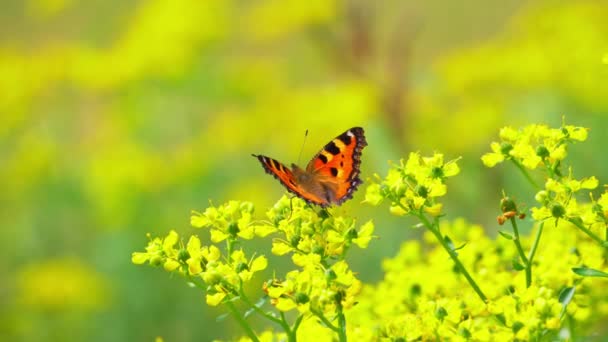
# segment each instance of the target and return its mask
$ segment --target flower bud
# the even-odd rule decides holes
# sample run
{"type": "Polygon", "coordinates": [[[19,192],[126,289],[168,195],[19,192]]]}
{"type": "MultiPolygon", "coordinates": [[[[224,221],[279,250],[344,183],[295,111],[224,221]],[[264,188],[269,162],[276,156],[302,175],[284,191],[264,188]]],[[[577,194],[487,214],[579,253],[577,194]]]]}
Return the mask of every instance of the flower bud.
{"type": "Polygon", "coordinates": [[[550,153],[548,149],[543,145],[539,145],[536,149],[536,155],[540,157],[542,159],[549,157],[550,153]]]}
{"type": "Polygon", "coordinates": [[[503,155],[509,155],[509,153],[513,148],[513,147],[510,143],[504,142],[502,142],[500,146],[500,150],[503,155]]]}
{"type": "Polygon", "coordinates": [[[547,199],[548,194],[546,190],[542,190],[538,192],[537,192],[535,196],[535,200],[540,203],[545,203],[545,202],[547,199]]]}
{"type": "Polygon", "coordinates": [[[222,275],[218,272],[214,270],[206,272],[204,272],[203,277],[202,276],[204,282],[209,285],[214,285],[219,283],[222,279],[222,275]]]}
{"type": "Polygon", "coordinates": [[[235,222],[233,222],[229,224],[228,228],[228,232],[232,237],[236,237],[238,233],[241,230],[238,228],[238,224],[235,222]]]}
{"type": "Polygon", "coordinates": [[[428,195],[428,190],[425,186],[417,185],[414,191],[415,191],[416,195],[417,194],[421,197],[426,198],[428,195]]]}
{"type": "Polygon", "coordinates": [[[297,248],[298,245],[301,239],[302,238],[298,235],[294,235],[290,240],[290,245],[295,248],[297,248]]]}
{"type": "Polygon", "coordinates": [[[558,218],[562,218],[566,213],[566,209],[560,204],[554,204],[551,208],[551,213],[553,217],[558,218]]]}
{"type": "Polygon", "coordinates": [[[248,267],[247,263],[241,262],[237,264],[235,268],[236,272],[239,273],[244,271],[249,270],[249,265],[248,267]]]}
{"type": "Polygon", "coordinates": [[[442,167],[433,167],[431,173],[432,178],[441,178],[444,176],[444,172],[442,167]]]}
{"type": "Polygon", "coordinates": [[[159,256],[161,255],[156,255],[152,257],[151,256],[149,263],[153,266],[159,266],[163,264],[163,257],[159,256]]]}
{"type": "Polygon", "coordinates": [[[309,296],[306,294],[302,292],[297,292],[294,297],[297,304],[305,304],[309,302],[310,300],[309,296]]]}
{"type": "Polygon", "coordinates": [[[188,251],[184,248],[183,248],[179,250],[178,255],[178,260],[182,262],[184,262],[190,258],[190,255],[188,251]]]}
{"type": "Polygon", "coordinates": [[[435,316],[438,320],[443,321],[443,320],[448,314],[444,307],[438,307],[435,311],[435,316]]]}
{"type": "Polygon", "coordinates": [[[331,269],[327,269],[325,272],[325,277],[327,281],[332,281],[336,279],[337,278],[337,274],[332,270],[331,269]]]}
{"type": "Polygon", "coordinates": [[[503,213],[512,212],[517,212],[517,208],[516,204],[514,200],[507,196],[507,197],[502,198],[500,202],[500,208],[503,213]]]}
{"type": "Polygon", "coordinates": [[[350,240],[358,237],[358,233],[356,229],[354,228],[350,228],[352,229],[349,229],[346,235],[346,238],[350,240]]]}

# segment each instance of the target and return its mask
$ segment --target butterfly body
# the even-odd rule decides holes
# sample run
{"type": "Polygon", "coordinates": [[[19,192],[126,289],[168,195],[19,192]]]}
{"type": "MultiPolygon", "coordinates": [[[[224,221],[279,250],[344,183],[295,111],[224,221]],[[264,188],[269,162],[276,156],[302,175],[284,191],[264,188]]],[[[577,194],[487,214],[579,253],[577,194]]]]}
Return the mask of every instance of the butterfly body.
{"type": "Polygon", "coordinates": [[[362,182],[359,176],[361,150],[367,145],[363,129],[359,127],[355,127],[348,130],[331,141],[313,157],[304,170],[293,163],[291,169],[274,159],[260,155],[254,155],[261,163],[267,173],[271,174],[276,178],[291,192],[308,202],[323,207],[334,205],[338,205],[351,198],[353,193],[362,182]]]}

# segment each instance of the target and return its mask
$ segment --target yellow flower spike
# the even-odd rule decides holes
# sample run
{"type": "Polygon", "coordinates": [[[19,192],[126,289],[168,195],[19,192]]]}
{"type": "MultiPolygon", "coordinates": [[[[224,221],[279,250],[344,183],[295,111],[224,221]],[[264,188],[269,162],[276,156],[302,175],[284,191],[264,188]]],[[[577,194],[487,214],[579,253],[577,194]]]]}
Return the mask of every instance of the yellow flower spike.
{"type": "Polygon", "coordinates": [[[295,309],[297,306],[295,302],[291,299],[287,298],[278,298],[276,302],[275,307],[279,310],[285,312],[295,309]]]}
{"type": "Polygon", "coordinates": [[[566,129],[571,139],[576,140],[581,142],[586,140],[588,136],[588,131],[586,128],[582,127],[578,127],[570,125],[566,125],[564,128],[566,129]]]}
{"type": "Polygon", "coordinates": [[[216,229],[211,229],[210,232],[210,238],[213,243],[218,243],[223,241],[229,237],[229,234],[228,234],[216,229]]]}
{"type": "Polygon", "coordinates": [[[414,196],[412,197],[413,203],[413,209],[419,210],[419,209],[423,207],[423,206],[426,202],[426,199],[422,197],[418,196],[414,196]]]}
{"type": "Polygon", "coordinates": [[[365,224],[361,226],[357,234],[357,238],[354,238],[352,241],[360,248],[367,248],[369,243],[371,240],[373,236],[372,235],[374,231],[374,225],[371,219],[365,223],[365,224]]]}
{"type": "Polygon", "coordinates": [[[246,258],[243,250],[241,249],[239,250],[237,250],[233,251],[231,257],[230,255],[230,259],[234,262],[232,263],[247,263],[247,259],[246,258]]]}
{"type": "Polygon", "coordinates": [[[142,264],[149,260],[149,255],[148,253],[140,252],[133,252],[132,255],[131,262],[135,264],[142,264]]]}
{"type": "Polygon", "coordinates": [[[188,243],[186,248],[191,257],[195,257],[201,254],[201,242],[197,235],[192,235],[189,239],[188,243]]]}
{"type": "Polygon", "coordinates": [[[190,222],[192,227],[197,228],[202,228],[202,227],[210,225],[210,221],[202,214],[196,211],[192,211],[191,214],[191,218],[190,222]]]}
{"type": "Polygon", "coordinates": [[[428,196],[431,197],[439,197],[444,196],[447,192],[447,186],[444,184],[438,179],[433,179],[429,185],[428,184],[429,191],[428,196]]]}
{"type": "Polygon", "coordinates": [[[267,268],[268,262],[267,258],[264,256],[259,256],[252,261],[250,268],[251,272],[255,272],[263,270],[267,268]]]}
{"type": "Polygon", "coordinates": [[[460,169],[456,161],[460,158],[453,160],[452,160],[443,165],[443,173],[445,177],[451,177],[456,175],[460,173],[460,169]]]}
{"type": "Polygon", "coordinates": [[[522,165],[529,169],[534,170],[541,163],[541,159],[536,153],[535,149],[527,143],[521,142],[516,143],[512,150],[508,153],[512,156],[516,158],[521,160],[522,165]]]}
{"type": "Polygon", "coordinates": [[[273,240],[271,252],[276,255],[280,256],[288,253],[292,251],[294,249],[293,248],[284,242],[280,240],[274,239],[276,240],[273,240]]]}
{"type": "Polygon", "coordinates": [[[307,254],[303,254],[297,253],[292,256],[292,260],[295,265],[305,268],[310,267],[315,267],[319,265],[321,261],[321,256],[318,254],[313,253],[307,254]]]}
{"type": "Polygon", "coordinates": [[[199,258],[189,258],[186,262],[188,266],[188,273],[191,275],[196,275],[202,273],[203,270],[201,264],[201,259],[199,258]]]}
{"type": "Polygon", "coordinates": [[[177,260],[173,259],[167,258],[163,266],[165,270],[171,272],[178,268],[180,265],[180,264],[177,260]]]}
{"type": "Polygon", "coordinates": [[[549,156],[551,160],[564,160],[566,157],[567,156],[566,145],[563,144],[550,151],[550,155],[549,156]]]}
{"type": "Polygon", "coordinates": [[[255,236],[254,227],[250,225],[252,214],[249,212],[245,212],[242,216],[237,222],[238,227],[240,231],[236,234],[240,237],[244,239],[251,240],[255,236]]]}
{"type": "Polygon", "coordinates": [[[173,230],[171,230],[168,235],[167,235],[163,241],[163,249],[166,253],[167,252],[173,249],[173,246],[177,243],[179,239],[179,235],[173,230]]]}
{"type": "Polygon", "coordinates": [[[491,168],[505,160],[505,157],[501,150],[501,146],[500,144],[496,142],[492,142],[490,146],[493,152],[484,154],[481,158],[482,161],[484,165],[491,168]]]}
{"type": "Polygon", "coordinates": [[[207,247],[202,250],[202,256],[207,260],[210,262],[217,261],[221,256],[221,252],[216,246],[210,245],[212,246],[207,247]]]}
{"type": "Polygon", "coordinates": [[[366,191],[365,198],[363,202],[375,206],[379,205],[382,201],[383,197],[380,192],[381,187],[380,184],[375,183],[371,183],[366,189],[366,191]]]}
{"type": "Polygon", "coordinates": [[[511,127],[507,126],[500,129],[499,134],[500,138],[507,141],[513,142],[517,140],[520,135],[518,131],[511,127]]]}
{"type": "Polygon", "coordinates": [[[226,293],[222,292],[218,292],[214,294],[207,294],[206,297],[206,303],[211,306],[216,306],[220,304],[222,300],[226,297],[226,293]]]}
{"type": "Polygon", "coordinates": [[[203,271],[201,264],[202,257],[201,244],[200,240],[196,235],[192,235],[189,240],[186,248],[190,257],[185,261],[188,265],[188,272],[192,275],[199,274],[203,271]]]}
{"type": "Polygon", "coordinates": [[[409,211],[404,210],[401,206],[396,205],[392,205],[389,209],[389,212],[394,215],[399,216],[403,216],[407,214],[408,214],[409,211]]]}
{"type": "MultiPolygon", "coordinates": [[[[419,153],[417,152],[410,152],[410,153],[407,160],[405,164],[404,170],[406,174],[414,174],[418,173],[422,166],[421,165],[421,157],[419,153]]],[[[401,160],[401,163],[403,163],[403,160],[401,160]]]]}
{"type": "Polygon", "coordinates": [[[434,153],[434,155],[430,157],[422,157],[422,160],[425,165],[432,167],[440,167],[444,165],[443,161],[444,157],[442,153],[434,153]]]}
{"type": "Polygon", "coordinates": [[[596,177],[592,176],[592,177],[584,179],[582,181],[580,185],[581,188],[584,189],[594,189],[598,187],[599,183],[599,182],[596,177]]]}
{"type": "Polygon", "coordinates": [[[331,269],[335,272],[336,276],[335,281],[343,285],[350,286],[355,279],[353,274],[351,270],[349,269],[348,264],[342,260],[337,262],[333,265],[331,269]]]}
{"type": "Polygon", "coordinates": [[[276,232],[277,230],[274,226],[268,225],[257,225],[252,227],[253,230],[256,236],[263,238],[271,234],[276,232]]]}
{"type": "Polygon", "coordinates": [[[441,203],[440,203],[433,204],[435,205],[425,207],[424,210],[427,213],[435,217],[440,216],[442,212],[442,208],[443,204],[441,203]]]}

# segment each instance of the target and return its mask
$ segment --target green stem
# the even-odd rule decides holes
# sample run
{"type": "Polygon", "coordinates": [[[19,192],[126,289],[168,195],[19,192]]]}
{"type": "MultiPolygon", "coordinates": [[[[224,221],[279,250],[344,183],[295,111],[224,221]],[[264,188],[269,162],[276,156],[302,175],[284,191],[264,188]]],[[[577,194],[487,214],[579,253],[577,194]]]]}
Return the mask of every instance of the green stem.
{"type": "Polygon", "coordinates": [[[316,310],[312,310],[311,308],[311,312],[318,318],[331,330],[339,334],[339,328],[335,326],[320,312],[316,310]]]}
{"type": "Polygon", "coordinates": [[[292,327],[293,340],[294,342],[296,341],[297,331],[304,317],[305,316],[301,314],[297,317],[296,321],[292,327]]]}
{"type": "Polygon", "coordinates": [[[288,323],[287,322],[284,312],[280,311],[282,325],[288,337],[288,341],[291,342],[295,342],[296,340],[296,338],[295,331],[290,328],[288,323]]]}
{"type": "Polygon", "coordinates": [[[243,302],[253,309],[254,311],[269,320],[285,328],[286,327],[282,325],[285,323],[281,320],[265,312],[260,308],[256,305],[251,302],[251,301],[242,290],[240,291],[239,292],[239,296],[243,302]]]}
{"type": "Polygon", "coordinates": [[[341,303],[338,303],[338,326],[339,332],[338,330],[339,341],[341,342],[345,342],[347,341],[346,330],[346,321],[345,317],[341,303]]]}
{"type": "Polygon", "coordinates": [[[530,175],[527,171],[517,160],[513,159],[511,159],[516,166],[522,173],[527,180],[529,181],[532,186],[538,190],[540,187],[536,182],[530,175]]]}
{"type": "Polygon", "coordinates": [[[458,258],[457,254],[447,243],[439,230],[437,218],[432,225],[425,216],[421,213],[417,215],[423,223],[436,237],[445,250],[446,250],[459,270],[465,277],[471,286],[477,294],[481,300],[485,303],[487,302],[487,298],[485,295],[458,258]]]}
{"type": "Polygon", "coordinates": [[[518,228],[517,223],[515,217],[510,217],[510,221],[512,225],[514,234],[515,236],[513,241],[514,241],[520,257],[525,266],[526,282],[526,287],[531,287],[531,264],[525,254],[521,245],[520,237],[518,228]]]}
{"type": "Polygon", "coordinates": [[[567,221],[571,223],[585,233],[594,240],[599,243],[602,247],[607,248],[608,246],[603,240],[592,232],[578,221],[573,219],[567,219],[567,221]]]}
{"type": "Polygon", "coordinates": [[[253,330],[238,311],[234,304],[230,301],[227,301],[226,304],[229,308],[233,316],[237,321],[241,327],[245,330],[245,332],[253,342],[259,342],[259,340],[253,330]]]}
{"type": "Polygon", "coordinates": [[[235,241],[233,238],[229,237],[226,241],[227,245],[227,256],[229,260],[231,258],[234,245],[235,241]]]}
{"type": "Polygon", "coordinates": [[[528,260],[529,263],[532,264],[541,237],[543,230],[544,226],[544,222],[545,221],[541,222],[538,230],[532,247],[529,253],[528,260]]]}

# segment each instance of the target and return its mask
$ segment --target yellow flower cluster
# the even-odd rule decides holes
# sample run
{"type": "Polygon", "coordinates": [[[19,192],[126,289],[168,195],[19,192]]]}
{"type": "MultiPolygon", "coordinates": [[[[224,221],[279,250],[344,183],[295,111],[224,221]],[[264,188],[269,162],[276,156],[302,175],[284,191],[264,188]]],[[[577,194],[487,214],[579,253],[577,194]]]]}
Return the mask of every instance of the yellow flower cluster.
{"type": "Polygon", "coordinates": [[[325,211],[317,212],[310,210],[307,204],[300,199],[283,197],[267,213],[268,221],[266,227],[260,226],[256,229],[272,230],[280,235],[272,242],[272,253],[278,255],[292,254],[292,262],[303,269],[289,272],[284,280],[274,279],[266,284],[265,291],[271,299],[271,303],[281,312],[296,309],[307,317],[313,315],[321,317],[336,315],[342,310],[352,306],[361,287],[361,283],[355,276],[343,259],[351,246],[355,245],[361,248],[366,248],[371,240],[374,229],[373,223],[369,221],[357,229],[355,219],[338,216],[331,216],[325,211]]]}
{"type": "Polygon", "coordinates": [[[370,221],[357,228],[355,219],[331,215],[326,211],[315,212],[302,200],[284,196],[266,214],[267,219],[257,220],[253,219],[254,207],[250,202],[231,201],[218,206],[210,206],[201,213],[193,211],[190,222],[194,228],[209,228],[212,245],[202,246],[200,238],[192,235],[184,247],[176,231],[172,231],[164,238],[151,238],[145,252],[132,253],[132,262],[136,264],[150,263],[155,266],[163,266],[167,272],[177,271],[205,290],[207,303],[213,306],[224,303],[236,314],[232,301],[239,299],[253,311],[284,327],[288,337],[295,338],[299,327],[310,326],[309,322],[311,317],[321,320],[328,333],[346,337],[344,311],[353,307],[362,286],[344,259],[351,246],[366,248],[373,237],[374,224],[370,221]],[[243,249],[234,249],[240,239],[250,240],[257,236],[265,237],[270,234],[277,235],[272,244],[272,253],[279,255],[292,254],[292,261],[298,268],[287,273],[284,278],[274,277],[264,283],[262,294],[264,300],[254,305],[247,297],[243,286],[252,279],[254,273],[267,268],[267,259],[263,256],[247,258],[243,249]],[[268,300],[281,314],[281,319],[259,308],[268,300]],[[291,327],[285,320],[283,312],[298,310],[298,318],[291,327]],[[225,243],[225,250],[218,249],[217,243],[225,243]]]}
{"type": "Polygon", "coordinates": [[[606,239],[608,212],[608,191],[585,203],[575,197],[600,185],[595,177],[575,179],[570,168],[567,176],[561,170],[568,143],[587,139],[586,128],[563,125],[559,130],[533,124],[520,130],[509,128],[501,130],[502,143],[492,143],[493,152],[482,157],[488,167],[509,159],[532,181],[526,170],[544,165],[548,175],[543,188],[535,194],[540,206],[530,209],[536,223],[530,235],[520,235],[515,218],[526,219],[526,212],[510,197],[503,193],[498,224],[511,223],[514,235],[501,231],[498,239],[488,237],[484,229],[460,219],[449,222],[442,221],[440,197],[447,193],[446,179],[460,173],[456,160],[445,162],[442,153],[427,158],[415,153],[391,168],[384,180],[379,177],[367,188],[365,201],[375,206],[388,199],[392,214],[416,216],[426,229],[423,241],[405,242],[397,256],[383,262],[385,278],[375,285],[364,285],[344,260],[352,245],[365,249],[373,237],[374,224],[370,221],[358,227],[355,218],[330,215],[325,208],[317,212],[300,199],[283,197],[260,219],[255,219],[252,203],[233,201],[192,214],[191,225],[210,229],[211,243],[225,243],[224,251],[215,245],[203,246],[197,236],[191,236],[184,247],[173,230],[165,237],[151,239],[145,251],[133,253],[132,261],[137,264],[148,263],[185,274],[193,283],[202,282],[209,305],[225,304],[248,335],[238,341],[312,340],[319,341],[404,341],[408,340],[491,341],[549,340],[586,338],[597,333],[608,315],[608,296],[593,277],[606,277],[606,239]],[[268,267],[265,256],[247,258],[244,250],[235,248],[239,240],[272,235],[272,254],[281,256],[289,254],[296,268],[279,277],[275,275],[264,283],[260,292],[263,299],[254,305],[242,288],[256,273],[268,267]],[[281,329],[255,333],[246,320],[252,311],[278,325],[281,329]],[[233,303],[240,299],[249,312],[241,316],[233,303]],[[275,311],[262,310],[262,306],[269,302],[275,311]],[[561,228],[574,225],[587,235],[579,234],[578,230],[561,228]],[[546,229],[548,219],[557,229],[546,229]]]}
{"type": "Polygon", "coordinates": [[[374,183],[367,187],[365,201],[373,205],[379,205],[385,198],[391,201],[390,211],[396,215],[405,215],[411,213],[421,213],[422,210],[434,216],[440,216],[443,205],[435,199],[445,195],[447,191],[445,183],[446,178],[457,175],[460,170],[455,160],[444,162],[443,154],[437,153],[430,157],[422,157],[417,151],[409,154],[408,161],[400,160],[399,165],[390,168],[385,179],[381,181],[377,175],[374,183]]]}
{"type": "MultiPolygon", "coordinates": [[[[607,267],[602,248],[590,240],[580,240],[574,230],[551,229],[546,231],[535,262],[536,275],[533,286],[527,288],[522,280],[523,274],[512,268],[511,261],[517,254],[509,240],[488,238],[481,226],[469,224],[462,218],[449,223],[443,223],[441,229],[450,233],[454,241],[471,241],[460,254],[463,263],[474,272],[490,299],[485,305],[470,291],[463,288],[463,279],[446,257],[445,253],[436,240],[426,238],[429,247],[418,241],[405,241],[396,257],[383,261],[384,279],[377,284],[364,285],[357,304],[344,312],[348,321],[347,330],[348,339],[354,341],[472,341],[509,341],[554,340],[568,336],[572,339],[592,335],[601,330],[608,313],[608,295],[598,283],[590,278],[582,278],[569,270],[573,267],[584,264],[593,267],[607,267]],[[569,301],[564,290],[573,288],[574,292],[569,301]]],[[[323,330],[309,320],[298,329],[298,340],[332,341],[331,331],[323,330]]],[[[260,341],[274,341],[284,339],[284,333],[267,331],[260,335],[260,341]]],[[[533,240],[527,237],[521,242],[527,246],[533,240]]],[[[252,339],[242,338],[242,342],[252,339]]]]}
{"type": "Polygon", "coordinates": [[[206,299],[208,304],[214,306],[220,304],[223,300],[241,295],[244,283],[250,281],[254,273],[266,269],[268,260],[263,256],[248,259],[242,249],[233,250],[237,237],[252,239],[254,226],[250,224],[254,206],[248,202],[231,201],[218,207],[210,207],[202,214],[194,212],[191,221],[194,227],[209,227],[211,231],[211,240],[215,243],[229,239],[228,247],[224,257],[216,245],[202,246],[199,236],[192,235],[185,246],[176,247],[179,240],[179,234],[173,230],[164,238],[157,237],[150,240],[145,252],[133,252],[131,261],[136,264],[142,264],[148,261],[151,265],[158,266],[163,265],[164,269],[170,272],[177,271],[187,276],[193,281],[202,280],[206,286],[206,299]]]}
{"type": "Polygon", "coordinates": [[[542,162],[550,168],[558,167],[560,161],[567,157],[567,143],[578,141],[585,141],[587,138],[587,129],[580,127],[569,125],[564,125],[560,128],[550,128],[545,125],[535,125],[528,125],[519,131],[511,127],[505,127],[500,130],[500,134],[501,142],[492,142],[491,145],[492,152],[484,154],[481,159],[486,166],[492,167],[506,160],[512,160],[518,164],[532,170],[536,169],[542,162]]]}

